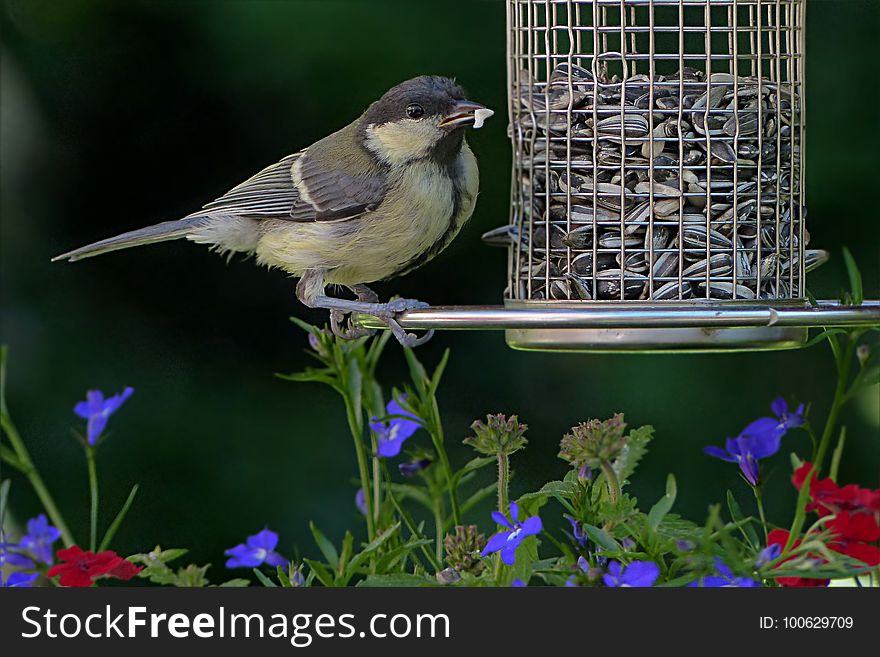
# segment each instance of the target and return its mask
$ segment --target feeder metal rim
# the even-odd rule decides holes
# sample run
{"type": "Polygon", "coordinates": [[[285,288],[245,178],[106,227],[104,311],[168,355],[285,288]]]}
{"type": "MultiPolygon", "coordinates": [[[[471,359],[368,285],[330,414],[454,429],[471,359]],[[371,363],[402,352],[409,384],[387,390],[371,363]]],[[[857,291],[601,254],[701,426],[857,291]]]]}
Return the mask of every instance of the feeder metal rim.
{"type": "MultiPolygon", "coordinates": [[[[635,328],[738,328],[761,327],[798,327],[802,328],[880,326],[880,300],[865,301],[861,306],[844,306],[835,301],[823,300],[812,306],[796,305],[758,306],[704,303],[687,305],[653,304],[633,304],[605,306],[590,303],[566,305],[536,302],[522,302],[517,306],[439,306],[402,313],[396,318],[405,330],[429,330],[433,329],[464,330],[635,328]]],[[[354,320],[358,325],[370,328],[387,328],[379,319],[366,315],[357,315],[354,320]]]]}

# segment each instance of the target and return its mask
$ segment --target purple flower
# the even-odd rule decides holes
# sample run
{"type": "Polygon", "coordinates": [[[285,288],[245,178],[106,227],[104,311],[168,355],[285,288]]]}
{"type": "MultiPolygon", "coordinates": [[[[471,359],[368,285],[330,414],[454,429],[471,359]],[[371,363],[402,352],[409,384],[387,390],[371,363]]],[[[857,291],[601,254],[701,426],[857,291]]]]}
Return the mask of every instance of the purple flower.
{"type": "Polygon", "coordinates": [[[11,573],[4,581],[3,573],[0,571],[0,588],[29,587],[38,576],[38,573],[17,572],[11,573]]]}
{"type": "Polygon", "coordinates": [[[511,587],[525,587],[527,586],[526,582],[519,578],[515,578],[511,583],[511,587]]]}
{"type": "Polygon", "coordinates": [[[736,577],[729,567],[726,565],[720,557],[716,557],[714,562],[717,575],[706,576],[690,583],[687,587],[704,587],[708,588],[723,587],[761,587],[760,583],[750,578],[744,577],[736,577]]]}
{"type": "MultiPolygon", "coordinates": [[[[408,439],[422,426],[418,417],[407,411],[393,398],[386,406],[387,415],[400,417],[393,417],[386,423],[374,417],[369,426],[378,436],[377,456],[382,457],[393,457],[399,454],[404,442],[408,439]]],[[[401,401],[406,402],[406,396],[402,396],[401,401]]]]}
{"type": "Polygon", "coordinates": [[[491,515],[498,525],[506,527],[508,531],[502,530],[491,537],[482,552],[483,557],[500,551],[502,563],[510,566],[515,564],[515,553],[520,544],[529,536],[536,535],[542,531],[542,522],[538,516],[533,516],[519,522],[519,509],[516,502],[510,502],[510,520],[498,511],[493,511],[491,515]]]}
{"type": "Polygon", "coordinates": [[[745,479],[753,486],[757,486],[759,479],[759,460],[773,455],[779,450],[779,436],[769,434],[748,436],[744,434],[732,439],[728,438],[724,449],[714,446],[704,448],[705,454],[730,462],[738,463],[745,479]]]}
{"type": "Polygon", "coordinates": [[[570,516],[564,514],[564,516],[570,523],[572,527],[572,535],[576,542],[582,547],[586,546],[587,542],[587,536],[583,529],[583,526],[581,522],[570,516]]]}
{"type": "Polygon", "coordinates": [[[232,557],[226,561],[226,568],[236,568],[243,567],[256,568],[265,563],[271,566],[280,566],[289,563],[282,555],[275,551],[279,539],[278,534],[268,529],[264,529],[256,534],[247,537],[246,542],[225,551],[226,556],[232,557]]]}
{"type": "Polygon", "coordinates": [[[15,566],[33,570],[36,566],[29,558],[25,556],[12,551],[14,549],[21,549],[18,545],[5,542],[4,532],[0,526],[0,587],[28,587],[38,577],[38,573],[20,572],[13,572],[4,580],[3,572],[6,566],[15,566]]]}
{"type": "Polygon", "coordinates": [[[789,413],[787,403],[781,396],[771,403],[771,409],[776,417],[762,417],[749,424],[737,438],[727,438],[724,449],[714,446],[704,448],[705,454],[730,462],[738,463],[745,479],[753,486],[757,486],[759,481],[759,460],[776,454],[780,447],[780,441],[788,429],[804,424],[804,404],[800,405],[794,413],[789,413]]]}
{"type": "MultiPolygon", "coordinates": [[[[590,569],[589,564],[584,556],[580,556],[576,563],[578,569],[583,573],[587,573],[590,569]]],[[[577,573],[570,576],[567,580],[565,584],[566,587],[577,587],[577,573]]]]}
{"type": "Polygon", "coordinates": [[[776,559],[781,554],[782,545],[778,544],[772,544],[761,550],[757,557],[755,564],[755,568],[761,568],[776,559]]]}
{"type": "Polygon", "coordinates": [[[355,498],[355,503],[362,515],[366,516],[367,514],[366,497],[364,489],[360,488],[357,492],[355,498]]]}
{"type": "Polygon", "coordinates": [[[123,392],[106,399],[101,391],[95,390],[88,391],[86,400],[78,403],[74,409],[75,414],[82,418],[87,420],[87,440],[89,445],[95,445],[106,426],[109,417],[119,409],[122,405],[133,393],[134,389],[130,387],[126,387],[123,392]]]}
{"type": "Polygon", "coordinates": [[[0,532],[0,571],[5,566],[12,566],[30,569],[35,569],[36,567],[33,561],[26,556],[12,550],[21,549],[19,544],[3,542],[2,532],[0,532]]]}
{"type": "Polygon", "coordinates": [[[608,571],[602,578],[607,587],[652,587],[659,575],[660,569],[656,563],[649,561],[633,561],[624,569],[618,561],[611,561],[608,566],[608,571]]]}
{"type": "Polygon", "coordinates": [[[398,468],[401,474],[406,477],[413,477],[418,472],[425,469],[432,463],[431,459],[425,458],[399,464],[398,468]]]}
{"type": "Polygon", "coordinates": [[[800,404],[794,413],[789,413],[788,405],[784,398],[778,396],[771,404],[771,410],[775,417],[761,417],[750,424],[742,431],[740,435],[759,437],[772,444],[775,440],[777,451],[779,439],[790,429],[804,424],[804,404],[800,404]]]}
{"type": "Polygon", "coordinates": [[[20,547],[27,550],[39,561],[48,565],[53,565],[53,543],[60,538],[60,531],[48,523],[45,513],[27,521],[27,533],[21,538],[20,547]]]}

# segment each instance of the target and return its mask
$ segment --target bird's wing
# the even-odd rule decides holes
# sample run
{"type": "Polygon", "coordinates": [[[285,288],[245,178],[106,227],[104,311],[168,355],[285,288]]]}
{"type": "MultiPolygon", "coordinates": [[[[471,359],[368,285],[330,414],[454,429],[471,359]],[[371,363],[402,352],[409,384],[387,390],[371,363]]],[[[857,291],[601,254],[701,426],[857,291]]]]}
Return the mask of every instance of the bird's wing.
{"type": "Polygon", "coordinates": [[[352,176],[337,170],[324,171],[300,151],[290,155],[271,165],[208,204],[198,213],[229,214],[256,219],[275,219],[301,222],[314,221],[337,221],[350,219],[372,210],[385,198],[385,179],[381,176],[352,176]],[[294,166],[300,160],[298,179],[294,181],[294,166]]]}
{"type": "Polygon", "coordinates": [[[296,173],[301,190],[310,203],[295,206],[291,212],[291,218],[298,221],[343,221],[374,210],[385,198],[387,182],[385,176],[378,172],[351,175],[338,169],[327,170],[318,163],[317,159],[306,155],[299,161],[296,173]]]}

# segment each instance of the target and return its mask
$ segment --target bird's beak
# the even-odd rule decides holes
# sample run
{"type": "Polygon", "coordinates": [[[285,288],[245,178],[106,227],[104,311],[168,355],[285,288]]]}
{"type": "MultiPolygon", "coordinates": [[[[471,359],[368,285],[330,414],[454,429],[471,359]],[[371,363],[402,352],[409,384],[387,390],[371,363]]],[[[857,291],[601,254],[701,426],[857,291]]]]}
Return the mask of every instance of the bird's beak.
{"type": "Polygon", "coordinates": [[[475,128],[480,128],[485,120],[493,115],[493,111],[477,103],[465,100],[462,100],[455,103],[449,113],[445,114],[438,127],[452,129],[461,127],[472,126],[475,128]]]}

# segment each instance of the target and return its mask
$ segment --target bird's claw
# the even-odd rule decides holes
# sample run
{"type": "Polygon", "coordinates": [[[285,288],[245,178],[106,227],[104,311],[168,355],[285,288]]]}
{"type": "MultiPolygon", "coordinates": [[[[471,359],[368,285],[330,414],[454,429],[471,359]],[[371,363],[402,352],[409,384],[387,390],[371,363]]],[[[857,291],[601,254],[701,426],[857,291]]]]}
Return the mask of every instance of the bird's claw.
{"type": "Polygon", "coordinates": [[[346,327],[346,318],[350,318],[347,313],[337,310],[330,310],[330,319],[331,329],[334,335],[345,340],[351,340],[374,335],[377,329],[371,329],[364,327],[353,327],[349,321],[346,327]]]}
{"type": "Polygon", "coordinates": [[[381,304],[382,308],[379,312],[384,316],[389,315],[393,315],[411,310],[425,309],[430,307],[428,303],[413,299],[397,298],[391,300],[384,304],[381,304]]]}

